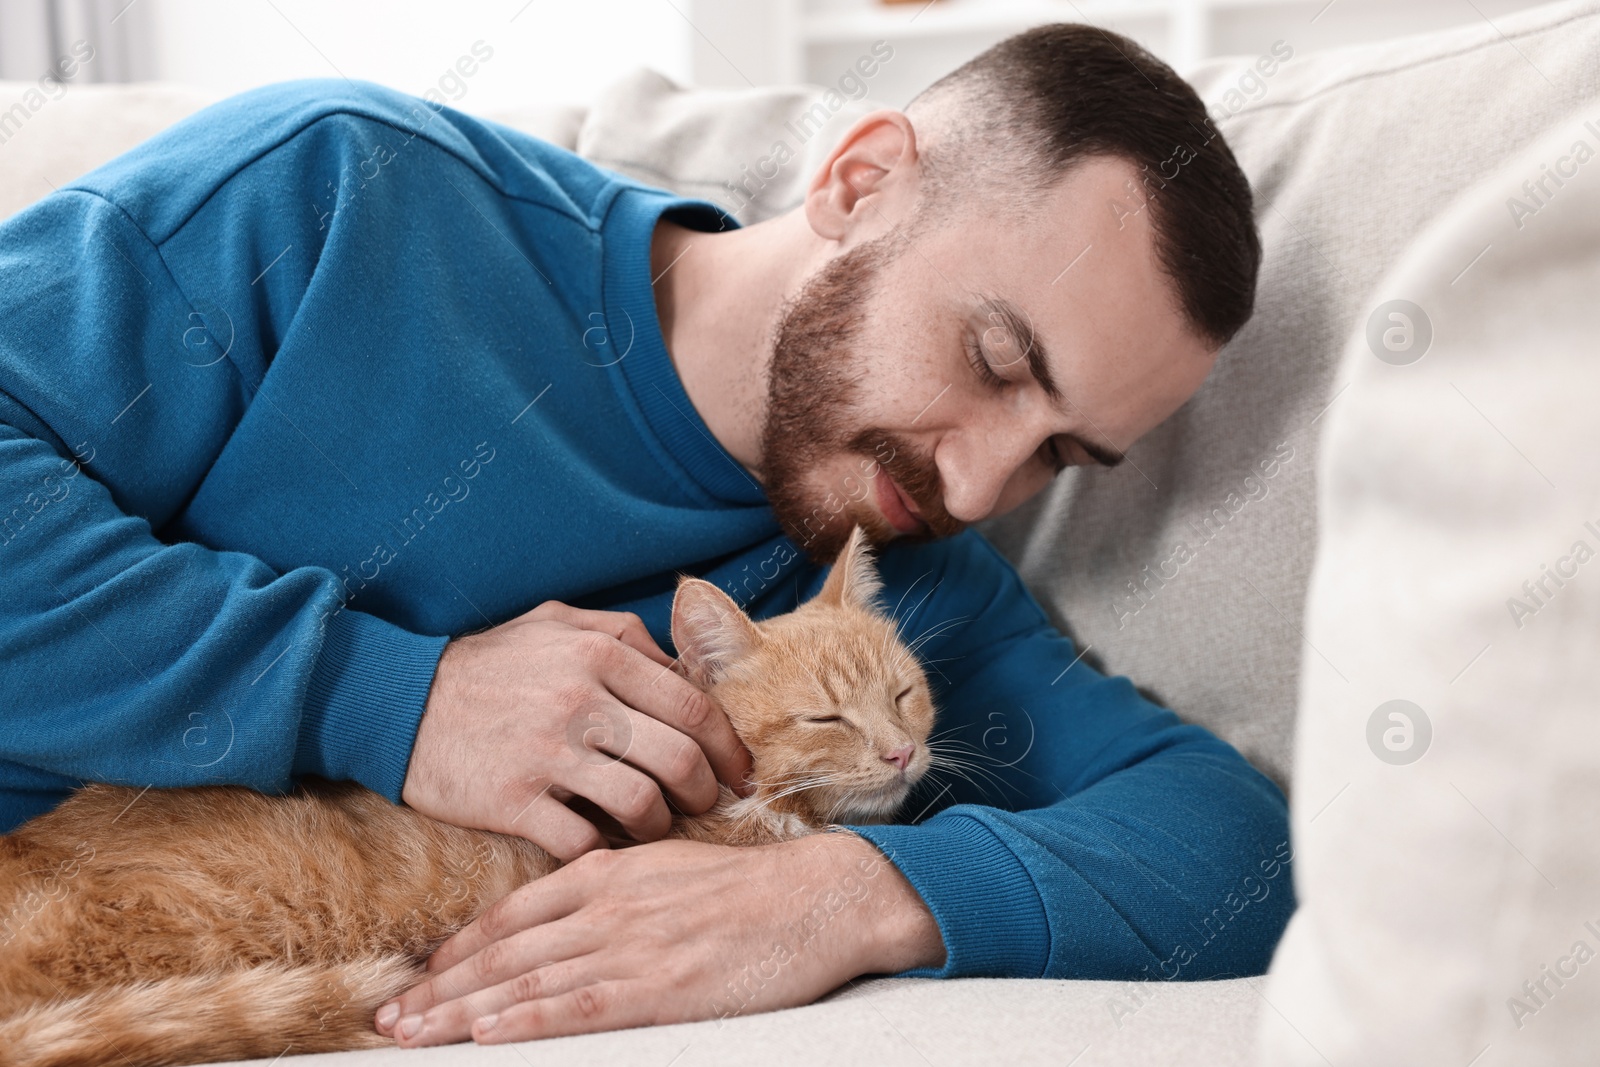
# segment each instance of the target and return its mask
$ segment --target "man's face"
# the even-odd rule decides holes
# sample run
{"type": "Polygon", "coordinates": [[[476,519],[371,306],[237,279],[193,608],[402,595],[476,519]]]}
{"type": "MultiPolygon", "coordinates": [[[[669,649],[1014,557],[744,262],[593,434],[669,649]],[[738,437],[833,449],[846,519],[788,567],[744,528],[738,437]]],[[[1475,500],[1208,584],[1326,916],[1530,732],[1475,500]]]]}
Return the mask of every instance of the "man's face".
{"type": "Polygon", "coordinates": [[[1009,511],[1042,489],[1066,466],[1115,463],[1130,444],[1177,409],[1200,386],[1216,354],[1190,327],[1156,255],[1147,206],[1142,208],[1136,169],[1122,160],[1097,158],[1083,162],[1017,220],[977,217],[926,228],[908,241],[900,232],[886,232],[849,248],[813,276],[780,318],[770,370],[762,468],[765,492],[786,532],[818,562],[834,559],[852,524],[864,525],[873,540],[950,536],[976,521],[1009,511]]]}

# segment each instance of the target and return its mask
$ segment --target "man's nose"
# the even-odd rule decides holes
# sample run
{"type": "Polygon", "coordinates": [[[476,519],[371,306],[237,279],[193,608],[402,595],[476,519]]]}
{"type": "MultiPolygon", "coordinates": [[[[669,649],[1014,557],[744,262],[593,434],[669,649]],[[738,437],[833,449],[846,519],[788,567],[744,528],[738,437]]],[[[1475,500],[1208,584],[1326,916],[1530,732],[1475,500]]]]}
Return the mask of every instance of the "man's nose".
{"type": "Polygon", "coordinates": [[[914,746],[908,743],[882,755],[884,761],[895,764],[899,770],[906,771],[914,751],[914,746]]]}
{"type": "Polygon", "coordinates": [[[967,436],[962,439],[948,441],[938,456],[946,511],[957,521],[970,524],[988,517],[994,511],[1011,479],[1037,446],[1037,435],[1030,426],[1020,424],[1001,432],[967,436]]]}

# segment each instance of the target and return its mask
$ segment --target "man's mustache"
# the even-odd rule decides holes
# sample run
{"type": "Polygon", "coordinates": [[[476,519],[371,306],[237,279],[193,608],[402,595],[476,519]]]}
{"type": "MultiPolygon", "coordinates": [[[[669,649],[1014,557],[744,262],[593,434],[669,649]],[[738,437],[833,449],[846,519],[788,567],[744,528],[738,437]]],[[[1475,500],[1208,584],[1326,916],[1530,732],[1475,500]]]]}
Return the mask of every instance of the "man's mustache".
{"type": "Polygon", "coordinates": [[[965,525],[950,516],[943,506],[942,481],[931,455],[925,454],[894,433],[872,428],[858,433],[850,444],[850,451],[871,456],[914,504],[917,512],[933,537],[946,537],[961,532],[965,525]]]}

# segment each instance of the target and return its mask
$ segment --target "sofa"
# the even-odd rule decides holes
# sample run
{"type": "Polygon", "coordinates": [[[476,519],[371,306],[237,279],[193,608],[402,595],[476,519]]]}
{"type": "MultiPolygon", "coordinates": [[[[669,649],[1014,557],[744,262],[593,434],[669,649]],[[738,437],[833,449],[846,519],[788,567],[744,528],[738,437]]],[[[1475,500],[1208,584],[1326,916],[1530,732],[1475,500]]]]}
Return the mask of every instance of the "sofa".
{"type": "MultiPolygon", "coordinates": [[[[1451,1064],[1455,1067],[1600,1062],[1600,797],[1600,565],[1585,567],[1600,543],[1597,326],[1600,261],[1600,2],[1578,0],[1437,33],[1310,54],[1283,40],[1186,71],[1252,181],[1265,255],[1254,318],[1226,348],[1201,392],[1111,470],[1078,470],[985,530],[1089,660],[1234,743],[1290,795],[1298,910],[1267,975],[1205,982],[865,979],[802,1009],[485,1049],[468,1045],[326,1056],[341,1067],[399,1063],[682,1064],[1143,1064],[1451,1064]]],[[[582,107],[483,112],[643,180],[717,201],[748,223],[791,208],[831,140],[871,104],[847,100],[786,164],[752,170],[821,89],[693,90],[640,70],[582,107]]],[[[213,99],[189,87],[75,86],[31,111],[0,146],[0,216],[7,215],[213,99]]],[[[0,83],[0,105],[24,98],[27,83],[0,83]]]]}

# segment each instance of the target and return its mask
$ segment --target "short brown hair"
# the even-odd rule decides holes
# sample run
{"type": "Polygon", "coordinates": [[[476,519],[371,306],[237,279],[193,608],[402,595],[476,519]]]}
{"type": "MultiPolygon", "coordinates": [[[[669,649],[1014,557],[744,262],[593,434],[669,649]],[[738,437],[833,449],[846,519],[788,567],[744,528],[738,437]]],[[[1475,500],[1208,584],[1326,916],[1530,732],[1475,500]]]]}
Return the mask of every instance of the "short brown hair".
{"type": "MultiPolygon", "coordinates": [[[[1160,263],[1175,283],[1180,305],[1198,333],[1221,346],[1251,318],[1261,253],[1249,183],[1192,87],[1167,66],[1129,38],[1097,27],[1065,23],[1040,26],[1002,41],[933,84],[907,106],[915,122],[918,111],[952,103],[946,138],[936,141],[924,159],[925,199],[937,214],[936,202],[971,192],[971,176],[979,171],[973,152],[1004,157],[1028,195],[1053,186],[1077,161],[1096,156],[1122,157],[1139,167],[1160,263]]],[[[994,188],[979,188],[978,196],[999,196],[994,188]]]]}

